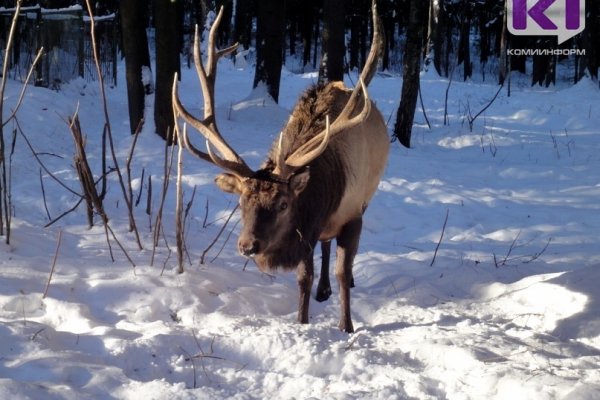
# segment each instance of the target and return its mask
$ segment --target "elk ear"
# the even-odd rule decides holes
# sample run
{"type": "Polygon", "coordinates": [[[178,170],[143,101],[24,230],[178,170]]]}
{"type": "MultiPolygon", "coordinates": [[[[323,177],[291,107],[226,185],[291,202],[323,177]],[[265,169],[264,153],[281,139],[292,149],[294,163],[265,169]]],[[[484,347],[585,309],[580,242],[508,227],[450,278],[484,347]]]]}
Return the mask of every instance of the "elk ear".
{"type": "Polygon", "coordinates": [[[222,190],[229,193],[240,194],[242,193],[242,180],[237,176],[233,174],[227,173],[221,173],[215,178],[215,182],[218,187],[222,190]]]}
{"type": "Polygon", "coordinates": [[[310,176],[309,168],[305,168],[303,171],[295,174],[290,178],[289,184],[290,188],[296,196],[300,194],[306,187],[308,183],[310,176]]]}

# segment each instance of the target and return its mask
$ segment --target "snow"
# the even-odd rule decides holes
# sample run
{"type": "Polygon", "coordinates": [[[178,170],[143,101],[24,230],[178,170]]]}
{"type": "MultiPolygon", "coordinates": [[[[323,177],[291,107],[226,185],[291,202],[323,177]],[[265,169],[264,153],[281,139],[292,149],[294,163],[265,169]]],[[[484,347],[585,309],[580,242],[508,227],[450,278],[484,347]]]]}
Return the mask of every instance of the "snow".
{"type": "MultiPolygon", "coordinates": [[[[197,192],[187,224],[186,241],[192,262],[181,276],[176,271],[174,252],[174,183],[166,199],[164,236],[151,266],[152,232],[162,185],[164,144],[152,131],[152,107],[136,148],[132,167],[134,192],[144,189],[135,213],[145,249],[139,250],[128,228],[127,215],[115,175],[111,175],[105,204],[111,225],[137,266],[133,268],[113,242],[115,262],[111,262],[102,226],[87,229],[83,206],[49,227],[40,182],[40,167],[19,133],[12,163],[12,194],[14,213],[11,245],[0,244],[0,398],[61,399],[218,399],[600,399],[600,142],[600,93],[596,83],[585,79],[573,87],[530,88],[525,77],[513,76],[511,98],[504,89],[491,107],[476,120],[470,132],[466,116],[483,108],[497,90],[491,83],[453,81],[449,94],[449,126],[443,126],[444,95],[448,81],[424,72],[422,94],[433,129],[429,130],[419,108],[410,151],[394,142],[386,174],[365,216],[360,249],[356,259],[351,304],[356,333],[349,335],[338,330],[339,301],[336,294],[325,303],[310,302],[310,325],[296,323],[297,293],[294,273],[264,274],[235,253],[235,232],[218,255],[229,230],[240,220],[236,214],[217,245],[208,252],[204,266],[199,264],[200,256],[219,230],[238,199],[217,190],[212,181],[217,169],[186,154],[184,164],[187,203],[195,185],[197,192]],[[148,175],[153,181],[152,220],[145,214],[148,175]],[[60,232],[62,236],[47,297],[43,298],[60,232]],[[431,265],[442,232],[444,237],[431,265]]],[[[65,120],[78,108],[92,169],[99,174],[103,114],[97,84],[79,80],[63,85],[60,92],[30,87],[18,116],[22,128],[50,172],[71,188],[80,191],[72,162],[73,146],[65,120]]],[[[315,80],[315,75],[283,72],[279,106],[262,89],[251,91],[253,70],[224,60],[220,63],[216,100],[220,130],[252,167],[258,166],[302,91],[315,80]]],[[[106,91],[118,158],[123,167],[131,144],[124,84],[106,91]]],[[[388,74],[374,77],[369,93],[392,126],[402,79],[388,74]]],[[[78,199],[42,171],[46,202],[52,219],[73,206],[78,199]]],[[[192,70],[184,70],[179,93],[194,113],[200,110],[199,86],[192,70]]],[[[10,81],[5,98],[7,114],[18,98],[19,83],[10,81]]]]}

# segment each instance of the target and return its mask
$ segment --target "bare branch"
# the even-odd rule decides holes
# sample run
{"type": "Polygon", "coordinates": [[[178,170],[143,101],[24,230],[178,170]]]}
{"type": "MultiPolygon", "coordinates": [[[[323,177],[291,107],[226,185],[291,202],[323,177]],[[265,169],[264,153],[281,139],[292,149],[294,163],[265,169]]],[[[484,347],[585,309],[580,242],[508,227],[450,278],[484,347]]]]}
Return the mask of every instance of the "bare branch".
{"type": "Polygon", "coordinates": [[[47,214],[49,220],[52,220],[48,207],[46,197],[45,189],[43,181],[42,170],[40,167],[39,174],[40,184],[41,188],[44,205],[45,210],[47,214]]]}
{"type": "Polygon", "coordinates": [[[516,247],[516,243],[521,234],[521,230],[520,230],[515,237],[510,246],[507,253],[504,258],[500,264],[500,266],[504,266],[509,258],[512,252],[516,247]]]}
{"type": "MultiPolygon", "coordinates": [[[[129,152],[126,162],[126,169],[128,188],[129,204],[133,205],[133,193],[132,184],[131,169],[131,165],[133,158],[134,151],[143,125],[144,120],[141,119],[134,133],[134,136],[129,152]]],[[[133,210],[133,206],[128,208],[129,214],[130,227],[129,228],[130,232],[136,228],[132,221],[134,221],[133,210]]],[[[141,194],[141,188],[140,191],[141,194]]],[[[138,199],[139,202],[139,196],[138,199]]]]}
{"type": "Polygon", "coordinates": [[[232,235],[240,221],[238,219],[234,225],[225,239],[222,245],[216,255],[212,258],[210,262],[212,263],[213,262],[218,258],[226,245],[229,241],[232,235]]]}
{"type": "Polygon", "coordinates": [[[478,113],[473,116],[471,114],[469,109],[469,112],[468,120],[470,131],[472,132],[473,125],[475,120],[492,105],[498,96],[503,87],[503,85],[499,85],[498,89],[493,98],[489,101],[487,105],[482,108],[478,113]]]}
{"type": "Polygon", "coordinates": [[[59,230],[58,235],[56,248],[53,260],[49,277],[43,294],[42,299],[45,299],[47,295],[51,281],[54,272],[57,259],[59,250],[61,244],[62,236],[62,230],[59,230]]]}
{"type": "Polygon", "coordinates": [[[427,115],[423,100],[421,88],[421,85],[419,85],[419,89],[418,94],[419,94],[420,104],[422,109],[423,115],[427,124],[429,129],[431,130],[431,125],[427,115]]]}
{"type": "Polygon", "coordinates": [[[200,264],[204,264],[205,257],[207,253],[216,243],[222,234],[230,220],[239,207],[239,204],[236,204],[236,205],[221,228],[216,236],[206,249],[203,252],[201,256],[200,263],[200,264]]]}
{"type": "Polygon", "coordinates": [[[547,249],[552,240],[552,238],[549,238],[545,246],[538,252],[533,255],[529,260],[524,261],[522,262],[526,264],[532,262],[538,259],[547,249]]]}
{"type": "Polygon", "coordinates": [[[432,261],[431,260],[430,266],[433,266],[434,263],[437,255],[437,253],[441,244],[445,231],[449,215],[449,209],[447,209],[447,210],[441,233],[440,238],[435,249],[432,261]]]}
{"type": "Polygon", "coordinates": [[[167,195],[174,157],[174,150],[175,146],[171,146],[171,151],[169,156],[169,140],[165,140],[164,165],[164,175],[162,191],[160,202],[155,221],[153,239],[153,247],[151,259],[151,265],[154,265],[154,259],[160,236],[160,233],[162,229],[162,216],[167,195]]]}
{"type": "MultiPolygon", "coordinates": [[[[175,216],[176,238],[178,269],[178,273],[184,273],[184,239],[185,235],[183,217],[183,187],[182,183],[183,167],[183,142],[179,131],[178,124],[175,124],[175,131],[178,142],[179,143],[177,157],[178,161],[177,165],[176,186],[176,205],[175,216]]],[[[184,122],[183,133],[185,136],[187,129],[186,124],[184,122]]]]}
{"type": "Polygon", "coordinates": [[[65,184],[52,173],[44,164],[40,159],[37,152],[36,152],[31,143],[20,126],[18,119],[15,119],[18,131],[25,141],[32,153],[32,154],[36,159],[44,171],[54,180],[60,185],[68,191],[79,198],[83,198],[83,195],[75,191],[65,184]]]}

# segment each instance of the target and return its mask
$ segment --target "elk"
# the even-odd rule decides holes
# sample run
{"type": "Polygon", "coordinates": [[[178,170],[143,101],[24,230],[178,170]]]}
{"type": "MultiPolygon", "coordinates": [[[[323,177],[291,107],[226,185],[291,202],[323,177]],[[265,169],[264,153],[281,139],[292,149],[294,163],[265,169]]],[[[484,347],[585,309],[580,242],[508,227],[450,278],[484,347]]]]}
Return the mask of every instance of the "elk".
{"type": "Polygon", "coordinates": [[[206,65],[201,60],[197,29],[195,34],[194,59],[204,98],[204,119],[198,119],[188,112],[179,99],[176,78],[173,87],[173,105],[176,121],[181,118],[201,133],[206,140],[207,151],[202,151],[192,143],[185,128],[182,134],[182,143],[192,154],[225,170],[215,178],[216,185],[223,191],[239,195],[242,226],[238,241],[238,249],[241,254],[254,260],[260,270],[269,271],[279,268],[286,270],[296,269],[299,292],[298,319],[300,323],[309,323],[309,301],[314,275],[314,248],[321,241],[323,261],[316,296],[317,301],[325,301],[331,294],[329,275],[329,259],[331,240],[335,239],[337,244],[335,274],[339,285],[341,308],[339,328],[349,334],[354,331],[350,310],[350,288],[353,284],[352,268],[362,227],[362,216],[379,183],[387,162],[389,139],[384,119],[368,96],[367,85],[374,75],[382,41],[376,8],[373,0],[373,20],[375,28],[369,56],[355,88],[348,90],[341,81],[313,85],[302,95],[261,167],[253,171],[224,139],[218,130],[214,110],[214,92],[217,62],[221,56],[232,53],[238,45],[221,50],[215,49],[215,36],[222,14],[222,8],[210,29],[206,65]]]}

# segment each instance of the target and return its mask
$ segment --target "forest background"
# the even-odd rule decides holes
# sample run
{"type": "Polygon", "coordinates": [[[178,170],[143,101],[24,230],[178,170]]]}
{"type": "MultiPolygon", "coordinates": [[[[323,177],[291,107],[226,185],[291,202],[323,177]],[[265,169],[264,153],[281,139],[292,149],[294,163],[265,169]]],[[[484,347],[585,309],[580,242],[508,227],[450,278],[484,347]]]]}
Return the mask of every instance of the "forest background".
{"type": "MultiPolygon", "coordinates": [[[[377,2],[388,40],[380,66],[368,89],[395,138],[384,177],[366,215],[360,254],[356,256],[352,305],[356,334],[341,333],[336,325],[339,308],[337,295],[323,303],[311,300],[310,324],[295,324],[297,278],[292,274],[264,274],[238,255],[235,243],[240,220],[233,198],[214,187],[215,168],[203,162],[182,162],[190,155],[165,142],[172,117],[169,92],[178,69],[183,103],[201,113],[201,94],[189,51],[195,23],[204,39],[219,3],[126,1],[94,3],[94,30],[87,5],[65,2],[21,3],[13,49],[0,43],[6,61],[0,88],[0,271],[0,398],[80,399],[85,398],[215,398],[440,399],[597,399],[600,392],[600,249],[598,105],[597,3],[586,2],[586,29],[559,46],[555,37],[512,37],[504,27],[505,2],[377,2]],[[54,43],[65,31],[48,27],[62,15],[71,15],[79,39],[95,31],[100,57],[116,55],[118,79],[95,83],[84,58],[82,78],[42,80],[33,69],[35,85],[22,83],[32,63],[18,71],[13,61],[34,59],[23,51],[29,20],[43,12],[49,17],[31,30],[49,31],[41,60],[70,61],[73,57],[54,43]],[[135,105],[143,105],[145,119],[135,119],[135,105]],[[413,140],[397,133],[396,127],[408,127],[413,140]]],[[[216,103],[219,127],[251,165],[258,165],[290,114],[299,94],[312,84],[342,75],[348,87],[356,84],[364,46],[369,47],[371,28],[367,1],[356,15],[350,8],[355,2],[284,2],[263,1],[226,3],[229,27],[221,32],[221,49],[237,40],[243,43],[235,57],[220,60],[216,103]],[[326,17],[333,3],[335,17],[343,16],[342,53],[334,56],[333,17],[326,17]],[[248,7],[249,44],[238,36],[243,7],[248,7]],[[276,65],[277,79],[265,69],[276,65]],[[300,26],[310,17],[309,31],[300,26]]],[[[0,9],[7,27],[15,11],[0,9]]]]}
{"type": "MultiPolygon", "coordinates": [[[[174,74],[179,73],[182,63],[190,67],[192,62],[192,44],[195,26],[207,27],[214,16],[214,11],[223,7],[225,15],[220,27],[217,46],[223,48],[235,43],[241,44],[235,61],[254,64],[255,68],[253,87],[264,84],[273,100],[278,101],[282,66],[293,72],[319,71],[319,81],[340,80],[350,71],[361,69],[365,61],[372,31],[371,0],[153,0],[99,0],[94,2],[95,16],[115,15],[119,32],[117,38],[121,56],[125,58],[131,134],[137,130],[144,116],[146,95],[154,93],[154,120],[157,133],[167,140],[172,129],[171,85],[174,74]],[[151,54],[157,58],[151,63],[151,54]]],[[[392,137],[409,148],[419,89],[419,73],[424,68],[434,68],[440,76],[453,79],[486,81],[505,86],[510,93],[509,71],[518,71],[531,77],[531,85],[555,85],[558,80],[576,84],[585,74],[597,81],[600,62],[600,6],[597,1],[585,0],[585,30],[559,45],[555,36],[515,36],[507,31],[507,0],[377,0],[378,11],[386,38],[379,70],[404,76],[392,137]],[[530,50],[553,50],[549,52],[526,53],[530,50]],[[565,65],[560,69],[562,76],[557,76],[558,63],[565,65]]],[[[54,9],[79,5],[85,8],[83,1],[64,0],[22,1],[22,6],[37,6],[54,9]]],[[[16,1],[0,1],[0,6],[14,7],[16,1]]]]}

